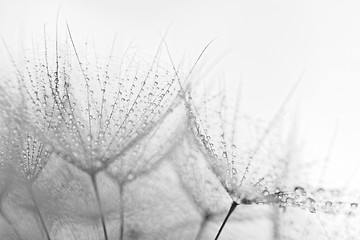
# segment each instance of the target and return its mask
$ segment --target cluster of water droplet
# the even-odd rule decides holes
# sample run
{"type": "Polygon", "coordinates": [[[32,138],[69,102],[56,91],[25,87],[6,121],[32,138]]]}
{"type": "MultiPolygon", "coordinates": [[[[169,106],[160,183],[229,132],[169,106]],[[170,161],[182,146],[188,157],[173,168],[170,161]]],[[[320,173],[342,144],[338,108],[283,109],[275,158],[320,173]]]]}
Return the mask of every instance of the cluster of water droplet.
{"type": "Polygon", "coordinates": [[[278,188],[273,192],[269,192],[267,189],[262,192],[262,197],[254,201],[258,204],[269,204],[278,206],[282,208],[295,207],[309,210],[311,213],[315,213],[319,211],[329,214],[340,214],[353,215],[357,212],[358,208],[358,202],[350,202],[338,201],[331,199],[327,199],[315,194],[321,192],[322,195],[326,190],[322,189],[309,193],[302,187],[298,186],[293,189],[293,191],[282,191],[278,188]]]}
{"type": "Polygon", "coordinates": [[[129,48],[122,58],[118,59],[111,55],[101,60],[98,55],[91,56],[90,51],[83,58],[79,56],[76,47],[72,49],[70,43],[63,44],[57,43],[56,52],[51,50],[45,40],[45,49],[34,51],[26,57],[24,64],[24,71],[19,71],[20,79],[18,89],[23,100],[26,119],[32,131],[31,135],[36,135],[41,141],[53,146],[53,150],[66,160],[87,171],[105,168],[119,156],[153,131],[156,127],[172,110],[178,104],[177,95],[179,88],[174,73],[162,67],[160,61],[160,49],[154,58],[150,61],[136,49],[129,48]],[[50,61],[54,56],[56,61],[50,61]]]}
{"type": "MultiPolygon", "coordinates": [[[[192,133],[204,155],[209,166],[233,201],[234,205],[266,205],[275,206],[274,211],[283,210],[274,219],[274,224],[279,223],[281,218],[287,219],[284,215],[292,210],[302,209],[306,212],[313,213],[316,220],[319,213],[327,216],[327,220],[334,218],[343,218],[355,219],[358,214],[358,198],[350,194],[341,192],[335,189],[327,189],[319,188],[314,191],[299,186],[292,189],[293,184],[304,184],[290,181],[289,177],[293,177],[290,170],[294,169],[293,160],[298,158],[296,145],[298,140],[286,133],[281,133],[282,127],[287,128],[276,122],[281,122],[280,116],[287,100],[283,104],[270,122],[265,124],[249,117],[244,113],[237,112],[236,101],[225,101],[221,93],[219,98],[204,97],[196,100],[194,95],[188,99],[189,116],[191,121],[192,133]],[[282,186],[281,189],[275,186],[282,186]]],[[[296,220],[291,220],[292,225],[296,220]]]]}
{"type": "MultiPolygon", "coordinates": [[[[212,170],[218,178],[226,190],[235,201],[240,202],[246,196],[256,197],[257,193],[252,194],[246,189],[251,189],[252,185],[256,183],[257,179],[263,177],[269,172],[276,175],[281,167],[279,163],[282,161],[280,156],[276,155],[279,151],[280,146],[275,146],[269,141],[264,143],[262,136],[266,130],[262,121],[257,121],[246,114],[241,112],[237,103],[233,100],[225,102],[224,97],[220,93],[220,97],[210,98],[207,100],[202,100],[198,103],[196,99],[190,98],[189,113],[193,133],[199,144],[207,156],[206,158],[212,170]],[[251,171],[249,173],[249,163],[253,163],[251,167],[251,171]],[[264,147],[269,149],[264,151],[264,147]]],[[[267,181],[272,180],[267,177],[267,181]]]]}

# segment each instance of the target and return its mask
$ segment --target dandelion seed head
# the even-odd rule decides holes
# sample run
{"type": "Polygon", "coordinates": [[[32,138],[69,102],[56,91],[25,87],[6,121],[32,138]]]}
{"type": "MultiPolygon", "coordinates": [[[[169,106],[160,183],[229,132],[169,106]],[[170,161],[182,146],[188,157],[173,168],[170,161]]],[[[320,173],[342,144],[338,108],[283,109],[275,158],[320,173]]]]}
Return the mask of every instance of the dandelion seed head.
{"type": "Polygon", "coordinates": [[[273,147],[271,141],[266,142],[265,147],[260,149],[254,154],[253,150],[256,146],[257,142],[263,131],[264,127],[244,113],[241,113],[235,97],[235,101],[231,96],[228,100],[220,91],[213,96],[207,93],[202,97],[190,98],[189,109],[195,116],[190,115],[192,131],[198,141],[199,147],[202,148],[213,171],[218,177],[229,194],[236,199],[247,196],[252,199],[257,198],[261,192],[259,185],[259,179],[265,179],[262,183],[270,187],[274,179],[280,172],[281,166],[279,166],[279,146],[273,147]],[[247,169],[247,163],[252,157],[255,163],[251,169],[247,169]]]}
{"type": "Polygon", "coordinates": [[[67,156],[64,160],[70,159],[73,164],[86,171],[98,171],[108,166],[127,152],[130,148],[134,148],[132,152],[136,155],[136,143],[155,130],[156,126],[162,122],[165,116],[170,113],[169,109],[176,107],[179,103],[178,96],[172,92],[178,92],[179,87],[173,75],[166,68],[160,59],[160,50],[156,53],[155,58],[147,61],[148,58],[136,49],[129,48],[120,58],[112,54],[110,57],[101,57],[97,52],[91,52],[88,48],[85,56],[78,54],[78,50],[68,42],[63,43],[57,42],[57,49],[52,48],[45,35],[45,49],[37,49],[25,54],[26,61],[20,71],[22,79],[11,89],[18,89],[26,116],[21,116],[20,121],[30,129],[30,134],[35,136],[49,148],[61,156],[67,156]]]}

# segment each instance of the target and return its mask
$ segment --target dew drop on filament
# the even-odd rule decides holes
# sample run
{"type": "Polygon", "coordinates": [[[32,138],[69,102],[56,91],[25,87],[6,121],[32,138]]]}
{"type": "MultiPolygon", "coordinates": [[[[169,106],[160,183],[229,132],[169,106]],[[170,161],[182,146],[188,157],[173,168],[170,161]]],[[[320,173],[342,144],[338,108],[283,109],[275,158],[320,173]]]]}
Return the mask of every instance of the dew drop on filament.
{"type": "Polygon", "coordinates": [[[261,193],[265,196],[268,196],[269,195],[269,191],[267,190],[265,190],[261,193]]]}

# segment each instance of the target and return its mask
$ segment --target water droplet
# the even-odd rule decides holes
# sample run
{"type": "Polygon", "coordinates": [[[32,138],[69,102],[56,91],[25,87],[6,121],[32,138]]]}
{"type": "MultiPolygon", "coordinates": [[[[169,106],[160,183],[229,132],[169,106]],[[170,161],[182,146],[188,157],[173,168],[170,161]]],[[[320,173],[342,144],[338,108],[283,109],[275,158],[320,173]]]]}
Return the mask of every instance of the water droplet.
{"type": "Polygon", "coordinates": [[[313,206],[309,208],[309,211],[312,213],[316,213],[316,211],[315,206],[314,208],[313,206]]]}
{"type": "Polygon", "coordinates": [[[121,127],[120,130],[121,133],[125,133],[126,132],[126,128],[125,127],[121,127]]]}
{"type": "Polygon", "coordinates": [[[358,207],[358,203],[351,203],[351,209],[356,209],[358,207]]]}
{"type": "Polygon", "coordinates": [[[330,201],[326,201],[325,203],[325,207],[328,208],[330,208],[332,206],[332,202],[330,201]]]}
{"type": "Polygon", "coordinates": [[[295,193],[299,195],[306,196],[306,192],[303,187],[297,186],[299,187],[295,187],[294,192],[295,190],[295,193]]]}
{"type": "Polygon", "coordinates": [[[267,190],[265,190],[261,193],[265,196],[268,196],[269,195],[269,191],[267,190]]]}
{"type": "Polygon", "coordinates": [[[309,205],[314,205],[315,204],[315,200],[312,198],[308,197],[306,200],[306,203],[309,205]]]}
{"type": "Polygon", "coordinates": [[[88,135],[87,136],[87,140],[90,141],[93,139],[92,135],[90,134],[88,135]]]}
{"type": "Polygon", "coordinates": [[[227,188],[231,188],[232,186],[231,181],[227,178],[225,181],[225,187],[227,188]]]}

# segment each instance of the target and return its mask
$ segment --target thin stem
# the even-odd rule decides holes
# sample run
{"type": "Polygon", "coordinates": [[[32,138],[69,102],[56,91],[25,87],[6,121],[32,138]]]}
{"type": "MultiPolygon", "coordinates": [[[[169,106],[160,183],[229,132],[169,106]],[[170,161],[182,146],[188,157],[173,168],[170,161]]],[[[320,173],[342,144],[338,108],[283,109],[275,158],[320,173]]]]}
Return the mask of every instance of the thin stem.
{"type": "Polygon", "coordinates": [[[107,230],[106,227],[104,213],[102,207],[101,201],[98,189],[96,182],[96,174],[91,174],[91,181],[94,187],[96,197],[98,206],[98,208],[100,212],[101,221],[104,234],[104,236],[105,240],[108,240],[107,230]]]}
{"type": "Polygon", "coordinates": [[[44,220],[39,208],[36,200],[34,196],[33,190],[32,189],[30,185],[29,190],[30,195],[35,207],[35,209],[39,217],[40,221],[41,224],[45,233],[47,240],[51,240],[49,232],[47,228],[44,220]]]}
{"type": "Polygon", "coordinates": [[[195,240],[199,240],[201,239],[205,228],[209,220],[211,215],[209,214],[205,214],[203,217],[203,218],[199,227],[198,233],[197,234],[195,240]]]}
{"type": "Polygon", "coordinates": [[[233,211],[235,210],[238,205],[238,203],[237,203],[234,201],[233,201],[231,206],[221,226],[215,238],[215,240],[219,240],[218,239],[225,225],[233,211]]]}
{"type": "Polygon", "coordinates": [[[280,232],[280,222],[279,224],[280,219],[280,215],[279,211],[280,209],[278,208],[274,208],[275,213],[274,211],[273,219],[272,219],[274,223],[273,226],[273,236],[274,240],[279,240],[281,239],[280,232]]]}
{"type": "Polygon", "coordinates": [[[121,220],[120,225],[120,235],[119,239],[122,240],[124,239],[124,204],[123,191],[124,183],[120,183],[120,190],[119,188],[120,196],[120,222],[121,220]]]}

